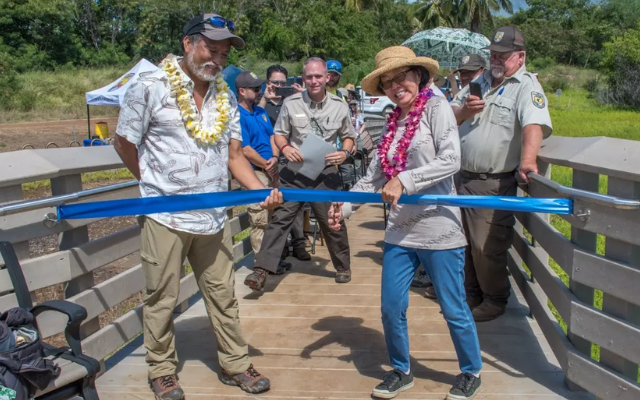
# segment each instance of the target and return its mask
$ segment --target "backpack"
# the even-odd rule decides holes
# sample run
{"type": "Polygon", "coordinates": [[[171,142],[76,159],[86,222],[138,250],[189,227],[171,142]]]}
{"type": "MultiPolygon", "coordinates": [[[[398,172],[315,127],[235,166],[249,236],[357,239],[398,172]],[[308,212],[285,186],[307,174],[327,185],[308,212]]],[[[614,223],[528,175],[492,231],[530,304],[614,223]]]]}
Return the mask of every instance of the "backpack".
{"type": "Polygon", "coordinates": [[[33,398],[38,390],[43,390],[54,380],[60,375],[60,367],[50,360],[45,358],[45,354],[43,345],[37,330],[33,324],[29,323],[27,324],[10,326],[10,335],[21,328],[26,328],[35,333],[35,339],[29,342],[25,342],[14,348],[7,351],[0,352],[0,385],[5,388],[0,388],[0,393],[2,393],[10,400],[15,390],[15,400],[28,400],[33,398]]]}

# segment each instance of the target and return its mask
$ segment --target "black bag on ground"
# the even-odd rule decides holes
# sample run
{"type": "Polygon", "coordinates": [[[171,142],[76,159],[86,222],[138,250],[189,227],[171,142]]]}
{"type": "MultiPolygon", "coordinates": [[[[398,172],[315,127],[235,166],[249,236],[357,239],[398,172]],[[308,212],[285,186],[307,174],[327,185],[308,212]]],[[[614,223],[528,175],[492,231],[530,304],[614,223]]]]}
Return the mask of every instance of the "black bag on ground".
{"type": "MultiPolygon", "coordinates": [[[[10,329],[9,335],[13,335],[12,331],[17,331],[21,328],[27,328],[36,333],[36,338],[31,341],[27,341],[7,351],[0,352],[0,385],[15,390],[16,394],[15,400],[28,400],[34,397],[37,391],[45,389],[49,384],[59,376],[60,372],[60,368],[52,361],[45,358],[44,349],[40,338],[37,329],[30,323],[22,325],[11,325],[10,321],[6,321],[10,329]]],[[[26,322],[23,319],[18,322],[26,322]]]]}

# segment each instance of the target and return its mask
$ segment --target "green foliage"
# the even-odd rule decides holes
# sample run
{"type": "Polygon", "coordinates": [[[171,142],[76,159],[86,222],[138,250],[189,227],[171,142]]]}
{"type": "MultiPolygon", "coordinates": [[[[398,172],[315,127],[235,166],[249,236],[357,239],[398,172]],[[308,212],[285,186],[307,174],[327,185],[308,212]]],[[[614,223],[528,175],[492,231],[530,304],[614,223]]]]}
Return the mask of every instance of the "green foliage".
{"type": "Polygon", "coordinates": [[[634,29],[630,29],[623,33],[623,34],[604,44],[604,55],[602,65],[608,72],[614,72],[616,68],[616,63],[620,57],[624,58],[628,62],[640,64],[640,25],[634,29]]]}

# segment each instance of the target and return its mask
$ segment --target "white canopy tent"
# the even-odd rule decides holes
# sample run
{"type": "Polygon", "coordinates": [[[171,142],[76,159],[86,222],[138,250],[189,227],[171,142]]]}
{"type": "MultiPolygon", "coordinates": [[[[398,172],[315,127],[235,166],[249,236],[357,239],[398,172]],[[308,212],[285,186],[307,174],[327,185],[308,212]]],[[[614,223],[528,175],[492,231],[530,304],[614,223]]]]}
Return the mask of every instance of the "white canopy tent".
{"type": "Polygon", "coordinates": [[[141,59],[134,67],[115,81],[104,87],[86,93],[88,132],[88,136],[90,140],[90,120],[89,105],[121,106],[123,101],[124,95],[126,91],[133,82],[137,81],[140,76],[144,76],[159,69],[160,68],[145,59],[141,59]]]}

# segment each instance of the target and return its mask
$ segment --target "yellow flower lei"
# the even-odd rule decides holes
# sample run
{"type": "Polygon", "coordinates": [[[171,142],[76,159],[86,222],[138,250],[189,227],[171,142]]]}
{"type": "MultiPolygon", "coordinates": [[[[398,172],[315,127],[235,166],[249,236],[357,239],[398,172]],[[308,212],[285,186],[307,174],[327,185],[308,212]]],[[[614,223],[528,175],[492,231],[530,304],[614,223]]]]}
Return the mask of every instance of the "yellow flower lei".
{"type": "Polygon", "coordinates": [[[223,133],[228,127],[230,107],[229,102],[229,90],[228,86],[220,72],[215,76],[215,82],[217,91],[216,96],[216,103],[218,114],[215,124],[211,130],[204,128],[201,123],[201,118],[198,117],[196,105],[193,97],[183,85],[183,81],[176,57],[168,57],[162,61],[162,68],[167,74],[170,82],[171,96],[176,99],[187,132],[195,139],[205,144],[214,145],[221,139],[223,133]]]}

